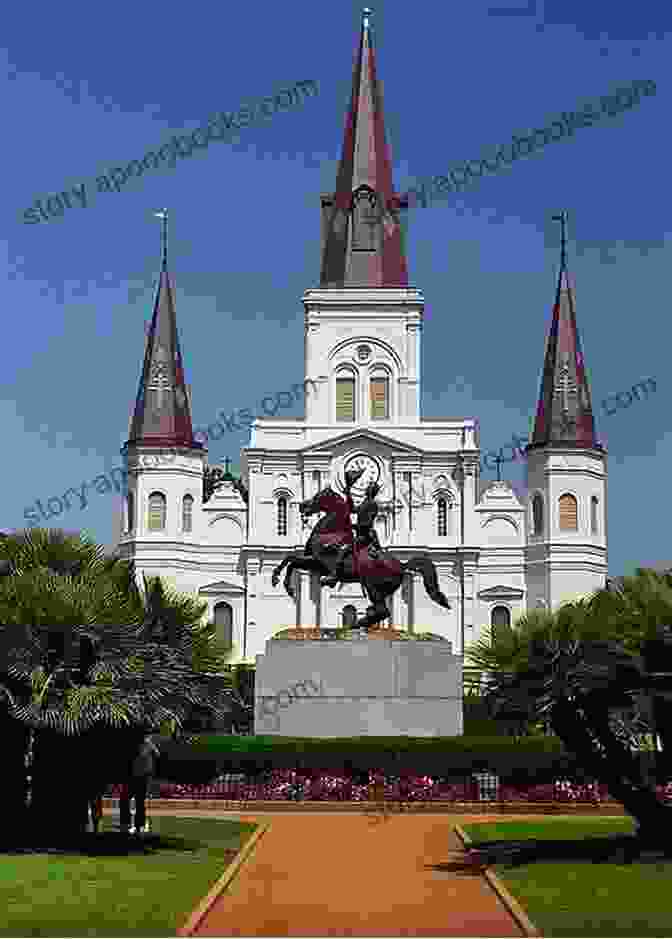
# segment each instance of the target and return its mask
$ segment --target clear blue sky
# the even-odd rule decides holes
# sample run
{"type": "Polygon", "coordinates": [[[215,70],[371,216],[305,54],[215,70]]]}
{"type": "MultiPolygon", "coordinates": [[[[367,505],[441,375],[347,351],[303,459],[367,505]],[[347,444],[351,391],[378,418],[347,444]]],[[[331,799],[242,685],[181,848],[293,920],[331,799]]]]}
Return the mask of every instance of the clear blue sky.
{"type": "MultiPolygon", "coordinates": [[[[1,82],[4,107],[1,195],[3,373],[0,412],[4,443],[0,523],[4,530],[24,526],[24,509],[119,465],[142,364],[146,323],[151,315],[160,258],[159,224],[151,214],[166,205],[171,213],[170,269],[176,281],[178,322],[196,426],[215,420],[216,412],[248,407],[256,414],[263,396],[288,389],[303,377],[303,291],[319,283],[319,192],[334,189],[362,3],[167,4],[120,1],[107,8],[74,1],[50,6],[30,0],[3,10],[1,82]],[[118,193],[91,193],[89,205],[40,224],[24,224],[22,213],[36,201],[93,179],[202,124],[218,110],[232,110],[305,78],[320,80],[320,96],[241,133],[239,145],[216,143],[172,169],[149,170],[118,193]]],[[[570,216],[570,270],[576,284],[577,314],[599,432],[609,449],[609,574],[630,573],[637,564],[670,563],[668,482],[672,443],[667,414],[672,326],[668,314],[669,106],[672,13],[653,0],[629,4],[512,0],[388,2],[374,4],[374,32],[397,188],[402,192],[416,178],[435,175],[599,98],[636,79],[654,79],[658,92],[626,112],[583,129],[442,202],[409,213],[408,250],[411,279],[428,301],[422,359],[423,415],[479,417],[483,452],[507,444],[513,432],[525,434],[535,409],[559,260],[559,233],[550,216],[565,208],[570,216]],[[657,393],[607,418],[600,401],[649,376],[657,380],[657,393]]],[[[76,504],[53,524],[89,532],[109,544],[119,497],[92,493],[84,511],[76,504]]],[[[236,458],[248,435],[242,430],[211,444],[211,459],[236,458]]],[[[522,463],[502,468],[514,484],[524,479],[522,463]]]]}

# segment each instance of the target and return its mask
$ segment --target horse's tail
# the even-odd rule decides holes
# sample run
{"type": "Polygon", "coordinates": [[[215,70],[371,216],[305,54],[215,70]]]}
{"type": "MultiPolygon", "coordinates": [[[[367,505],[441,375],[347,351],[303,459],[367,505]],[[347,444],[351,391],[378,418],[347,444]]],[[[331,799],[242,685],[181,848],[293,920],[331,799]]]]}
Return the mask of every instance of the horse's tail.
{"type": "Polygon", "coordinates": [[[446,596],[439,588],[438,578],[435,566],[431,559],[428,555],[416,555],[403,565],[405,571],[417,572],[422,575],[425,588],[431,599],[438,604],[447,609],[451,609],[451,606],[446,596]]]}

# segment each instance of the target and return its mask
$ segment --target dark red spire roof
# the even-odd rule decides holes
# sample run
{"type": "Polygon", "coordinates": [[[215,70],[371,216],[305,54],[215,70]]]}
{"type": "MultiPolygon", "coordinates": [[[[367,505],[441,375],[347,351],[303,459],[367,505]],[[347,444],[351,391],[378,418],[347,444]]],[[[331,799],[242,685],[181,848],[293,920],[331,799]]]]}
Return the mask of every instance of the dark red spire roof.
{"type": "Polygon", "coordinates": [[[407,196],[398,196],[393,189],[390,153],[386,142],[381,89],[376,74],[375,57],[369,23],[370,10],[365,8],[359,45],[353,73],[353,87],[335,193],[322,197],[323,231],[321,286],[360,286],[403,287],[409,285],[399,212],[408,206],[407,196]]]}
{"type": "Polygon", "coordinates": [[[190,404],[185,383],[177,326],[174,299],[164,256],[154,311],[148,335],[143,368],[131,426],[128,444],[163,447],[178,446],[202,449],[202,444],[194,440],[190,411],[190,404]]]}
{"type": "Polygon", "coordinates": [[[563,219],[563,249],[555,302],[546,348],[545,360],[535,424],[530,448],[556,444],[565,447],[602,449],[597,439],[589,389],[577,326],[573,291],[566,268],[566,258],[563,219]]]}

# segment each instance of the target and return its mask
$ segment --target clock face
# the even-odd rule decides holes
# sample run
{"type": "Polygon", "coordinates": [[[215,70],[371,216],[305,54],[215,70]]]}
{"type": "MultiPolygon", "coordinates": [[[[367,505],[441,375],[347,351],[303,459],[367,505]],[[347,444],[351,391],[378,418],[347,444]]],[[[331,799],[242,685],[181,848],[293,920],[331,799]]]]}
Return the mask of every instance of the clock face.
{"type": "Polygon", "coordinates": [[[380,468],[376,460],[367,455],[360,455],[351,458],[345,463],[344,471],[364,469],[364,471],[360,477],[353,486],[353,492],[360,493],[364,493],[368,485],[373,482],[379,482],[380,476],[380,468]]]}

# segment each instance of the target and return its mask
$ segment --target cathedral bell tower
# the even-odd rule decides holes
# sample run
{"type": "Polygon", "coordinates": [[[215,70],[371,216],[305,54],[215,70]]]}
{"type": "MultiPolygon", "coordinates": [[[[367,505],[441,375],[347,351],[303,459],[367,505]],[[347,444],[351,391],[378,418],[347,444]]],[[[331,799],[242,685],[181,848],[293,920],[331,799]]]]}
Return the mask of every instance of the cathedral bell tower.
{"type": "Polygon", "coordinates": [[[606,451],[597,439],[589,389],[577,326],[574,295],[567,270],[566,247],[566,216],[564,212],[553,219],[561,222],[562,240],[560,271],[548,339],[535,424],[531,442],[527,447],[528,529],[526,565],[528,590],[528,609],[544,606],[551,611],[562,603],[587,595],[605,585],[607,570],[606,493],[607,487],[606,451]]]}
{"type": "Polygon", "coordinates": [[[185,381],[177,327],[173,289],[167,268],[167,211],[157,214],[163,221],[163,258],[153,315],[148,333],[143,367],[128,439],[121,451],[126,463],[127,479],[126,511],[119,548],[122,557],[135,560],[138,570],[158,574],[165,568],[166,556],[158,546],[168,543],[180,553],[180,548],[199,538],[198,523],[201,513],[204,464],[207,452],[202,444],[194,440],[188,391],[185,381]]]}
{"type": "Polygon", "coordinates": [[[372,11],[365,7],[353,73],[353,85],[335,191],[322,196],[322,253],[320,287],[305,292],[305,380],[315,382],[315,394],[306,395],[306,421],[311,424],[347,426],[371,426],[383,430],[386,426],[419,422],[420,388],[420,334],[424,304],[421,293],[409,285],[400,213],[408,208],[408,198],[394,192],[390,152],[386,141],[381,87],[378,80],[370,20],[372,11]]]}

